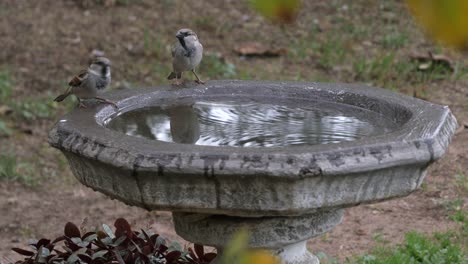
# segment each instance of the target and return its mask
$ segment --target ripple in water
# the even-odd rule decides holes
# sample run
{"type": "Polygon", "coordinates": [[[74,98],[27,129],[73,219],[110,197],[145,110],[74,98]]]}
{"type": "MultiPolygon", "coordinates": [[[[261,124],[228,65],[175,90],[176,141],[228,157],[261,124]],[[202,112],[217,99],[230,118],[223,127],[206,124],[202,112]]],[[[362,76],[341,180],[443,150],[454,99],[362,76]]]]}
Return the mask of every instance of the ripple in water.
{"type": "Polygon", "coordinates": [[[124,133],[128,135],[163,141],[190,144],[216,146],[257,147],[290,146],[325,144],[356,140],[360,138],[388,133],[396,128],[396,124],[376,113],[363,109],[342,104],[304,101],[297,101],[281,104],[270,104],[244,100],[224,102],[200,101],[190,105],[180,105],[168,107],[154,107],[141,109],[124,113],[105,122],[107,127],[124,133]]]}

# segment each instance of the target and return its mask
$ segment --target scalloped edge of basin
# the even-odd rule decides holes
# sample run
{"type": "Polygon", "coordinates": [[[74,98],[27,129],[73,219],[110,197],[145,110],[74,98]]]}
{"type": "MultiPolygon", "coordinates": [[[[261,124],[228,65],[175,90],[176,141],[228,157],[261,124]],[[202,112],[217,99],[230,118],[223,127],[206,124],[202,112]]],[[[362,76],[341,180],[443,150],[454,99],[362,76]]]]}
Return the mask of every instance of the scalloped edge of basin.
{"type": "Polygon", "coordinates": [[[422,183],[427,166],[438,158],[445,152],[457,126],[457,122],[448,107],[435,104],[381,89],[358,85],[267,81],[228,81],[210,81],[206,84],[183,88],[164,86],[152,88],[119,91],[106,94],[107,98],[116,101],[122,113],[139,108],[207,98],[257,97],[274,103],[275,98],[296,98],[328,101],[356,106],[382,114],[396,122],[401,127],[392,133],[346,142],[322,145],[261,148],[243,148],[224,146],[203,146],[165,142],[129,136],[102,126],[104,120],[116,114],[111,106],[99,104],[83,109],[74,109],[58,121],[49,133],[49,143],[63,152],[69,161],[72,171],[79,181],[85,185],[128,204],[152,210],[162,210],[247,216],[301,215],[322,209],[345,207],[408,195],[422,183]]]}

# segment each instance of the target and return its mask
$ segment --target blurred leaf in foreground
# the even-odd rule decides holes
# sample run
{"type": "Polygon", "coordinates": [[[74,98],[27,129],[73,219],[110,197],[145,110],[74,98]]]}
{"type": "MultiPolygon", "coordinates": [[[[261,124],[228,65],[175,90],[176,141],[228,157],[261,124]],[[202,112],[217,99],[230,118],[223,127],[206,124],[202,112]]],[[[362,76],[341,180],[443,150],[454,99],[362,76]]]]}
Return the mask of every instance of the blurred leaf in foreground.
{"type": "Polygon", "coordinates": [[[248,249],[248,239],[249,237],[248,230],[245,228],[237,232],[229,243],[222,254],[221,259],[221,263],[226,264],[280,264],[279,260],[269,252],[266,250],[256,250],[248,249]]]}
{"type": "Polygon", "coordinates": [[[264,16],[276,22],[285,23],[292,23],[295,19],[301,5],[301,0],[250,0],[250,3],[253,7],[255,9],[264,16]]]}
{"type": "Polygon", "coordinates": [[[464,0],[407,0],[408,7],[419,23],[430,33],[432,37],[444,44],[460,49],[468,49],[468,1],[464,0]]]}

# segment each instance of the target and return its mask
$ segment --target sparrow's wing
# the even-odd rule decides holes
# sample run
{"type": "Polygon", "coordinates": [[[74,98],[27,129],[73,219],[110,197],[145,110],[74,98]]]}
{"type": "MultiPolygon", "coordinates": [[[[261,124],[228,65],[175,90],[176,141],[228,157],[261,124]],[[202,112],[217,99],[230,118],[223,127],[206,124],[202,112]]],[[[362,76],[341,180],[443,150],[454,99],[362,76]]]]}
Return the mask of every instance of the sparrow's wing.
{"type": "Polygon", "coordinates": [[[68,84],[71,86],[75,87],[81,85],[82,81],[86,78],[88,74],[87,70],[82,70],[79,74],[73,77],[68,84]]]}

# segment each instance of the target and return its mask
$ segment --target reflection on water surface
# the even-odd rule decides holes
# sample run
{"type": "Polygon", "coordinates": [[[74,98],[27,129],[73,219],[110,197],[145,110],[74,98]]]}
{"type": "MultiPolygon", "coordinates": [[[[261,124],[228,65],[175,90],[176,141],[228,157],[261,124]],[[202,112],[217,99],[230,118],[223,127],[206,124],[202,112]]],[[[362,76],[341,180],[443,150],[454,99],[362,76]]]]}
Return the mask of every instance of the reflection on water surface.
{"type": "Polygon", "coordinates": [[[361,138],[387,133],[395,129],[396,124],[376,113],[347,105],[331,103],[298,102],[281,104],[260,103],[244,99],[237,101],[218,102],[208,101],[198,101],[190,105],[180,105],[168,107],[153,107],[127,112],[106,121],[106,126],[113,129],[129,135],[170,142],[201,145],[218,146],[222,145],[240,147],[262,147],[324,144],[355,140],[361,138]]]}

